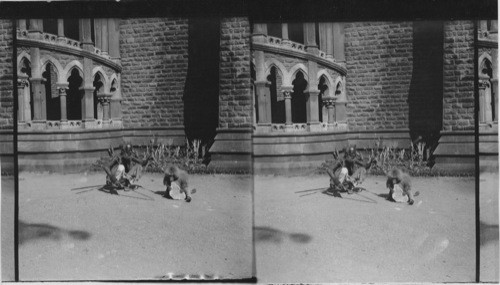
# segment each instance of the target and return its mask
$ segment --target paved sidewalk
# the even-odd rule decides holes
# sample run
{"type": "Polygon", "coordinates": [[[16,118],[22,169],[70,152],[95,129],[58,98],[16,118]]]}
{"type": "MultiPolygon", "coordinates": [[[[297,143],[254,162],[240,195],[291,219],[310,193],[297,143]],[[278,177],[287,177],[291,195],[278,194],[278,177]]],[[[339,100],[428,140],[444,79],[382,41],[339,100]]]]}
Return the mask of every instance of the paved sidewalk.
{"type": "Polygon", "coordinates": [[[498,173],[482,173],[479,175],[480,181],[480,232],[481,236],[480,245],[480,252],[481,256],[480,263],[480,281],[485,282],[499,282],[499,197],[499,177],[498,173]]]}
{"type": "Polygon", "coordinates": [[[450,282],[473,282],[475,278],[475,215],[474,178],[413,178],[413,188],[420,192],[413,206],[389,202],[383,197],[388,191],[385,187],[385,178],[369,176],[363,186],[369,191],[337,198],[313,190],[328,186],[328,178],[323,176],[291,177],[257,176],[255,180],[255,241],[259,282],[450,282]]]}
{"type": "Polygon", "coordinates": [[[125,280],[162,278],[170,273],[181,275],[190,274],[195,278],[201,277],[246,278],[252,277],[252,176],[224,175],[193,175],[190,180],[190,187],[198,188],[191,203],[169,200],[161,196],[165,189],[162,183],[162,176],[158,174],[145,174],[138,184],[146,187],[130,192],[119,191],[119,195],[113,195],[91,188],[77,190],[73,188],[104,184],[103,174],[70,175],[20,173],[19,214],[20,241],[19,252],[19,273],[21,281],[32,280],[125,280]]]}

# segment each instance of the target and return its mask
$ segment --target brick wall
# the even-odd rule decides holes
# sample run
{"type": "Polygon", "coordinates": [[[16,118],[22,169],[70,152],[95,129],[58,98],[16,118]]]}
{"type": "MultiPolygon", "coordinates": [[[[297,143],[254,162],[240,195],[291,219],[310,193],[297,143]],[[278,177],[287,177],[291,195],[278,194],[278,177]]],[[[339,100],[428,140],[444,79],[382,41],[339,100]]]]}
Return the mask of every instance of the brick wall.
{"type": "Polygon", "coordinates": [[[453,21],[444,23],[444,89],[443,98],[444,102],[443,117],[443,130],[449,131],[464,130],[474,130],[474,72],[473,21],[453,21]]]}
{"type": "Polygon", "coordinates": [[[406,22],[395,23],[383,22],[376,22],[372,23],[351,23],[345,25],[345,54],[348,73],[346,79],[348,102],[347,109],[349,128],[353,130],[393,129],[408,127],[408,97],[412,72],[413,57],[412,52],[412,23],[406,22]]]}
{"type": "Polygon", "coordinates": [[[12,22],[9,20],[0,20],[0,129],[9,129],[13,128],[14,97],[13,88],[17,88],[17,86],[13,86],[13,73],[12,52],[13,54],[12,22]]]}
{"type": "Polygon", "coordinates": [[[188,66],[188,19],[149,18],[147,19],[123,19],[120,23],[120,48],[121,62],[123,67],[121,80],[123,123],[125,127],[152,127],[159,126],[163,127],[183,125],[183,97],[188,66]]]}
{"type": "Polygon", "coordinates": [[[219,128],[232,128],[251,127],[252,123],[252,100],[250,70],[250,26],[247,18],[222,18],[221,23],[220,56],[220,70],[219,123],[219,128]]]}

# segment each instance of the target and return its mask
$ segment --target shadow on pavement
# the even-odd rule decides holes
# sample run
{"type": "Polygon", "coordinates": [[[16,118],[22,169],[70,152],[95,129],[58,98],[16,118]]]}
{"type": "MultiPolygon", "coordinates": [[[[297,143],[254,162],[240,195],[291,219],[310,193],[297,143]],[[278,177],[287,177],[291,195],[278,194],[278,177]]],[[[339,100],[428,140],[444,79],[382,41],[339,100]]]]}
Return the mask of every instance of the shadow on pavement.
{"type": "Polygon", "coordinates": [[[288,237],[292,241],[298,243],[306,243],[310,242],[312,238],[310,235],[301,233],[287,233],[280,230],[269,227],[254,227],[254,234],[256,242],[264,242],[281,243],[284,239],[288,237]]]}
{"type": "Polygon", "coordinates": [[[19,245],[38,239],[47,239],[56,241],[60,240],[64,235],[68,236],[73,239],[80,240],[87,240],[91,237],[90,233],[86,231],[74,230],[66,230],[47,224],[32,224],[19,220],[18,224],[19,230],[19,245]]]}
{"type": "Polygon", "coordinates": [[[490,242],[494,242],[492,241],[498,242],[499,238],[499,226],[497,225],[491,224],[487,224],[481,221],[480,222],[480,242],[481,246],[485,245],[490,242]]]}

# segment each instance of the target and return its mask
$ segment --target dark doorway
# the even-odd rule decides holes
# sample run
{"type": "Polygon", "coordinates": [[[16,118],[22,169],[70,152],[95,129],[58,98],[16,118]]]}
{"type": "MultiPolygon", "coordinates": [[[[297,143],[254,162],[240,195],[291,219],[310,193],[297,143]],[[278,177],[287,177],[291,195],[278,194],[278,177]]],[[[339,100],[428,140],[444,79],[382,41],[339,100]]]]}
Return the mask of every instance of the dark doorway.
{"type": "Polygon", "coordinates": [[[443,40],[444,34],[442,21],[424,21],[420,22],[413,22],[413,70],[409,93],[409,120],[410,134],[413,141],[421,136],[423,140],[432,150],[437,144],[442,127],[443,107],[443,54],[444,44],[443,40]]]}
{"type": "Polygon", "coordinates": [[[69,84],[67,94],[67,114],[68,120],[82,120],[81,96],[81,92],[80,88],[82,84],[83,80],[80,75],[77,69],[75,68],[71,71],[71,75],[68,79],[69,84]]]}
{"type": "Polygon", "coordinates": [[[220,18],[189,18],[189,28],[188,69],[183,98],[184,102],[184,122],[186,135],[189,140],[197,139],[202,141],[202,144],[211,144],[216,134],[216,129],[218,125],[219,95],[219,68],[220,46],[220,18]]]}

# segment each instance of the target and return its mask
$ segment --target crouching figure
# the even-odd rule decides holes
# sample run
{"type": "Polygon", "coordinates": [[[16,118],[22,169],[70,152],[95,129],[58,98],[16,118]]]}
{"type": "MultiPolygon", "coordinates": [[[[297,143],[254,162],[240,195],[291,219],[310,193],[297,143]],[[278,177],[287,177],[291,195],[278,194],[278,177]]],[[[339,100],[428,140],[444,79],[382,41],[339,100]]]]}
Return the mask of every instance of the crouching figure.
{"type": "Polygon", "coordinates": [[[389,188],[389,195],[388,199],[394,202],[407,203],[413,206],[414,202],[414,197],[419,195],[418,190],[413,196],[411,189],[411,183],[410,176],[406,173],[399,169],[395,168],[390,171],[387,176],[388,176],[386,184],[387,188],[389,188]]]}
{"type": "Polygon", "coordinates": [[[175,166],[168,166],[164,172],[164,178],[163,183],[166,187],[166,191],[164,197],[169,199],[180,200],[184,200],[189,203],[192,199],[190,195],[196,192],[196,189],[192,189],[190,194],[188,188],[188,176],[187,172],[175,166]]]}

